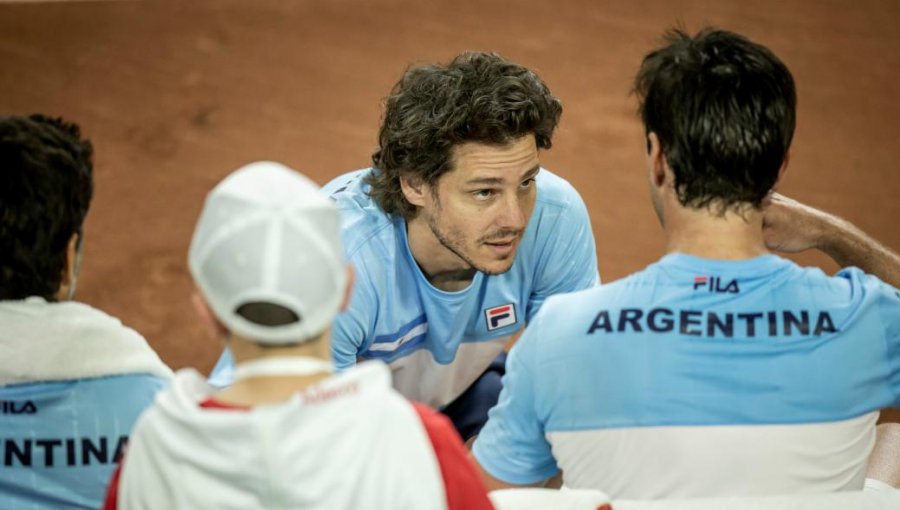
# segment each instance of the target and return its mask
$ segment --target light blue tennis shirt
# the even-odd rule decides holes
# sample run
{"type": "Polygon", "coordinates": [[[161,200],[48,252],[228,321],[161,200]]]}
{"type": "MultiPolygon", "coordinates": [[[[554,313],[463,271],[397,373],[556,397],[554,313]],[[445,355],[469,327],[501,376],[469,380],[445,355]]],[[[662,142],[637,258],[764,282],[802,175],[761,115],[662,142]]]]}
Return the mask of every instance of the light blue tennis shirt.
{"type": "Polygon", "coordinates": [[[424,275],[410,252],[405,219],[385,214],[368,194],[363,178],[370,170],[357,171],[335,179],[323,189],[337,201],[342,214],[344,248],[348,259],[356,269],[357,278],[349,308],[338,317],[333,330],[332,349],[338,367],[348,367],[360,359],[378,359],[390,364],[395,388],[407,397],[439,408],[451,402],[473,383],[503,349],[508,338],[531,320],[550,295],[596,286],[599,281],[593,235],[585,206],[575,189],[563,179],[543,169],[536,176],[537,194],[535,207],[510,270],[500,276],[477,273],[469,287],[459,292],[447,292],[434,287],[424,275]]]}
{"type": "Polygon", "coordinates": [[[547,478],[562,470],[567,487],[601,489],[613,497],[629,499],[824,492],[862,488],[879,409],[900,404],[900,291],[853,267],[832,277],[772,255],[741,261],[710,260],[672,253],[640,272],[602,287],[550,298],[509,355],[502,393],[474,447],[474,456],[496,478],[514,484],[530,484],[547,478]]]}
{"type": "Polygon", "coordinates": [[[142,337],[115,318],[85,304],[76,302],[49,302],[36,296],[26,300],[0,300],[0,510],[98,509],[102,506],[110,478],[123,452],[132,427],[143,410],[152,403],[157,392],[168,384],[172,374],[142,337]]]}
{"type": "Polygon", "coordinates": [[[152,375],[132,374],[88,379],[0,387],[0,423],[2,427],[1,445],[0,508],[7,510],[75,508],[94,509],[101,507],[112,472],[123,454],[133,425],[142,411],[151,404],[156,393],[165,386],[166,381],[152,375]]]}
{"type": "MultiPolygon", "coordinates": [[[[412,256],[408,243],[405,219],[385,213],[367,193],[369,186],[362,180],[372,169],[363,169],[339,176],[322,189],[338,203],[342,216],[342,240],[346,257],[355,267],[356,280],[348,309],[337,318],[332,333],[332,350],[337,367],[344,368],[364,359],[378,359],[390,364],[395,388],[408,398],[439,408],[454,400],[479,377],[502,350],[507,339],[529,322],[550,295],[593,287],[599,283],[595,245],[588,215],[581,197],[568,182],[544,169],[536,175],[537,200],[511,269],[500,276],[477,273],[469,287],[459,292],[445,292],[431,285],[412,256]]],[[[210,381],[219,385],[228,379],[230,360],[221,360],[210,381]]]]}

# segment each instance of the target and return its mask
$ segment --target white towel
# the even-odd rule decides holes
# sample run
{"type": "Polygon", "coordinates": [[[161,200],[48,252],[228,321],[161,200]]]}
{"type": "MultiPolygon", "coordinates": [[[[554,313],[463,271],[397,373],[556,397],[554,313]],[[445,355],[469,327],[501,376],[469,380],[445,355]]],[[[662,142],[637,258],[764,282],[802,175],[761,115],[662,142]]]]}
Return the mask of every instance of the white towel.
{"type": "Polygon", "coordinates": [[[122,324],[119,320],[85,304],[74,302],[48,302],[38,296],[22,300],[0,302],[0,386],[25,383],[90,378],[114,375],[144,373],[167,379],[172,377],[172,372],[160,359],[140,334],[122,324]]]}

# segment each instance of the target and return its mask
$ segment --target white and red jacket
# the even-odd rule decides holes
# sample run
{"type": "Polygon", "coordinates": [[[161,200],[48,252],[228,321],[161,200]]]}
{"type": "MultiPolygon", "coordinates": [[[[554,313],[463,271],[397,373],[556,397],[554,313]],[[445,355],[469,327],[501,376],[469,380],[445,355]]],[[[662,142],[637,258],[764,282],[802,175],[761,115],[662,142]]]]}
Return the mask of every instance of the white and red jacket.
{"type": "Polygon", "coordinates": [[[180,370],[172,387],[162,393],[136,424],[124,462],[111,483],[105,508],[138,509],[180,508],[253,509],[261,508],[378,509],[492,509],[483,483],[468,459],[457,434],[448,419],[421,405],[410,403],[392,389],[389,368],[373,361],[332,376],[281,403],[247,408],[226,407],[209,398],[214,390],[194,369],[180,370]]]}

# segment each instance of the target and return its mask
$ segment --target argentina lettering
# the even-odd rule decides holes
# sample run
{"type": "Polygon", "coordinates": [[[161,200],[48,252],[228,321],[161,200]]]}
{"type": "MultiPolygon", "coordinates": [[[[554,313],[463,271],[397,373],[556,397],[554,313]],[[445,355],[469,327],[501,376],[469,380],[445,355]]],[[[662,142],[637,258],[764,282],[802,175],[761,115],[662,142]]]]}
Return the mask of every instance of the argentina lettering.
{"type": "Polygon", "coordinates": [[[779,336],[819,336],[826,333],[834,333],[838,331],[828,311],[811,312],[807,310],[791,311],[787,310],[738,313],[691,310],[675,310],[667,308],[653,308],[648,310],[637,308],[626,308],[619,310],[600,310],[587,330],[587,334],[608,333],[678,333],[683,335],[721,338],[744,337],[752,338],[758,335],[779,336]]]}
{"type": "Polygon", "coordinates": [[[95,439],[83,437],[79,438],[46,438],[24,439],[0,439],[0,448],[2,448],[2,462],[4,467],[63,467],[86,466],[94,464],[114,464],[120,460],[128,440],[127,436],[122,435],[115,439],[111,438],[101,437],[95,439]]]}

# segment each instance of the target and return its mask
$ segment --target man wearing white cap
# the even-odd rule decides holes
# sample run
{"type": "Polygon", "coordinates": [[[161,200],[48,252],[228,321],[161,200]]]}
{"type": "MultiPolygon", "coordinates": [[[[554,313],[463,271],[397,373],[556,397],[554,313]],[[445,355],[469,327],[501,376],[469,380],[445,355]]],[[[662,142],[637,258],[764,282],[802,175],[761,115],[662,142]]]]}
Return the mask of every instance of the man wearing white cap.
{"type": "Polygon", "coordinates": [[[124,463],[110,488],[106,508],[403,508],[466,509],[491,508],[486,493],[449,421],[419,405],[411,404],[391,388],[390,370],[380,362],[365,363],[336,375],[330,357],[331,322],[346,302],[352,283],[351,272],[341,253],[338,209],[310,180],[277,163],[258,162],[236,170],[209,194],[188,253],[190,270],[199,290],[194,302],[203,319],[218,336],[226,337],[236,362],[234,385],[218,393],[193,369],[180,370],[171,389],[164,392],[137,423],[124,463]]]}

